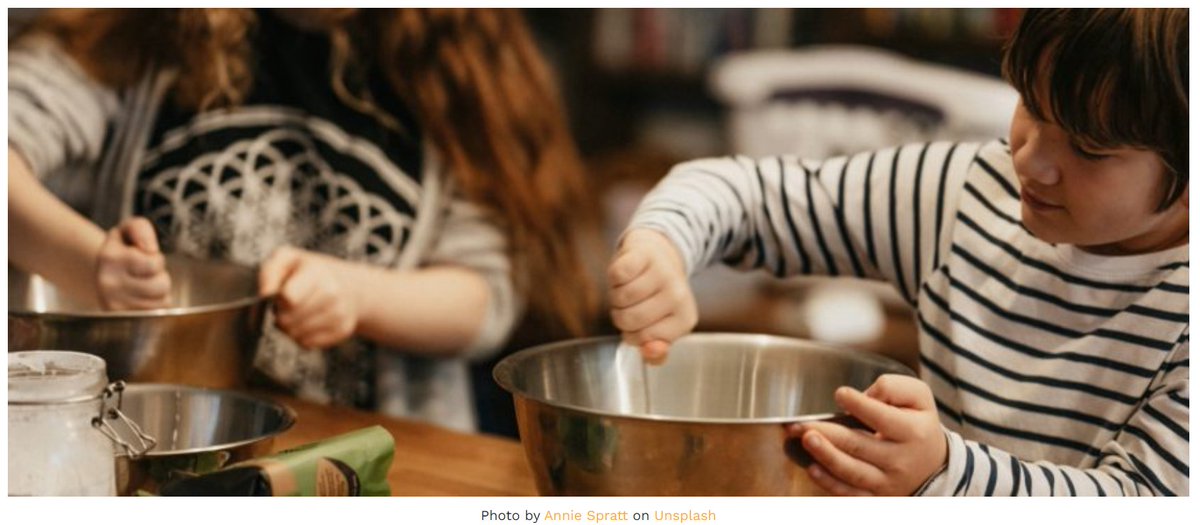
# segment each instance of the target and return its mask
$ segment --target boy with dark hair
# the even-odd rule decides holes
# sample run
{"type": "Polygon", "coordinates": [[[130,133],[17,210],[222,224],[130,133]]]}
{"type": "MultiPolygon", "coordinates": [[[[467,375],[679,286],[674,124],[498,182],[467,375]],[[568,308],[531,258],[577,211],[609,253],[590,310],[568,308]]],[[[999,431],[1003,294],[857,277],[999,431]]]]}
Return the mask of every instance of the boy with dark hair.
{"type": "Polygon", "coordinates": [[[717,260],[746,269],[766,268],[778,275],[823,274],[888,279],[914,308],[920,332],[921,378],[885,375],[863,393],[844,386],[835,393],[841,407],[875,430],[867,433],[830,423],[809,423],[790,429],[815,460],[808,473],[825,489],[838,495],[1188,495],[1189,383],[1187,122],[1188,14],[1184,9],[1060,9],[1028,11],[1005,54],[1004,73],[1021,95],[1008,139],[982,144],[923,143],[812,163],[789,156],[756,160],[738,157],[692,161],[676,167],[641,204],[609,269],[613,321],[649,360],[663,358],[670,343],[696,326],[696,308],[686,275],[717,260]]]}

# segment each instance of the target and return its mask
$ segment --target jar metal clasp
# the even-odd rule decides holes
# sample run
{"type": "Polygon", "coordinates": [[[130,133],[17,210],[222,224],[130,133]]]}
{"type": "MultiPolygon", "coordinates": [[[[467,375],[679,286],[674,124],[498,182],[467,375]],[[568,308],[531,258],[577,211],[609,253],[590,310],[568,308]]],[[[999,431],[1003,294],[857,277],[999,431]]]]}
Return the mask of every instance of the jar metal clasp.
{"type": "Polygon", "coordinates": [[[153,437],[146,433],[131,419],[121,411],[121,407],[125,385],[125,381],[117,381],[107,385],[102,393],[99,413],[92,419],[91,424],[111,441],[122,449],[127,457],[135,460],[140,458],[147,452],[156,446],[157,442],[153,437]],[[125,440],[110,421],[118,421],[127,427],[134,439],[125,440]]]}

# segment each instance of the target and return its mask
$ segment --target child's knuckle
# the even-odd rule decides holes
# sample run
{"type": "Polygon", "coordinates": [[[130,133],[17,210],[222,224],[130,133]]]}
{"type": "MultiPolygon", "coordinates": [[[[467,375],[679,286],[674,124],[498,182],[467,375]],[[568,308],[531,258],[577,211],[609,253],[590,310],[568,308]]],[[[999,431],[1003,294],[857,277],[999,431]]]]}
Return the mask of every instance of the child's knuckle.
{"type": "Polygon", "coordinates": [[[647,325],[647,315],[643,309],[636,309],[628,312],[628,322],[635,327],[643,327],[647,325]]]}
{"type": "Polygon", "coordinates": [[[622,306],[630,306],[636,299],[636,290],[626,287],[612,291],[612,300],[615,305],[622,306]]]}
{"type": "Polygon", "coordinates": [[[693,303],[688,302],[682,312],[681,317],[684,325],[687,330],[694,329],[698,323],[698,313],[693,303]]]}
{"type": "Polygon", "coordinates": [[[622,282],[623,270],[620,261],[616,261],[608,267],[606,274],[608,280],[610,284],[618,284],[622,282]]]}
{"type": "Polygon", "coordinates": [[[671,282],[667,289],[669,296],[673,302],[682,304],[686,302],[689,294],[685,283],[671,282]]]}
{"type": "Polygon", "coordinates": [[[889,391],[894,389],[898,386],[896,383],[896,376],[888,374],[886,374],[879,377],[876,382],[878,388],[885,391],[889,391]]]}
{"type": "Polygon", "coordinates": [[[97,285],[103,292],[111,292],[116,290],[119,285],[119,281],[113,273],[105,271],[101,271],[97,277],[97,285]]]}
{"type": "Polygon", "coordinates": [[[614,325],[623,330],[627,330],[630,328],[627,316],[627,312],[623,309],[611,309],[610,314],[613,321],[614,325]]]}
{"type": "Polygon", "coordinates": [[[865,452],[865,445],[859,440],[850,439],[841,444],[840,447],[852,456],[861,458],[865,452]]]}
{"type": "Polygon", "coordinates": [[[851,470],[848,474],[847,482],[855,487],[870,490],[877,487],[876,483],[871,478],[871,477],[861,470],[851,470]]]}
{"type": "Polygon", "coordinates": [[[104,246],[98,254],[97,259],[97,263],[102,266],[115,265],[119,259],[118,251],[109,246],[104,246]]]}
{"type": "Polygon", "coordinates": [[[632,339],[635,344],[642,345],[653,341],[657,339],[657,336],[648,329],[633,332],[632,339]]]}

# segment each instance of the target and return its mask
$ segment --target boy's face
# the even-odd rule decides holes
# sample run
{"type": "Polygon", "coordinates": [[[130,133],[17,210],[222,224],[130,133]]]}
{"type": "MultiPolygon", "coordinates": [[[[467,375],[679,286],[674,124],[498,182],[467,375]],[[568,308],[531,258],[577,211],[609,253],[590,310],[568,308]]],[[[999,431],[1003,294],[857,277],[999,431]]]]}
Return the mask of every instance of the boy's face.
{"type": "MultiPolygon", "coordinates": [[[[1094,149],[1077,141],[1056,124],[1037,120],[1027,109],[1023,100],[1015,109],[1010,132],[1010,142],[1014,167],[1020,183],[1022,223],[1037,237],[1047,242],[1071,244],[1095,253],[1117,255],[1151,252],[1187,243],[1187,193],[1164,212],[1155,211],[1166,188],[1166,169],[1158,153],[1136,148],[1094,149]]],[[[1052,113],[1042,110],[1044,116],[1052,113]]]]}

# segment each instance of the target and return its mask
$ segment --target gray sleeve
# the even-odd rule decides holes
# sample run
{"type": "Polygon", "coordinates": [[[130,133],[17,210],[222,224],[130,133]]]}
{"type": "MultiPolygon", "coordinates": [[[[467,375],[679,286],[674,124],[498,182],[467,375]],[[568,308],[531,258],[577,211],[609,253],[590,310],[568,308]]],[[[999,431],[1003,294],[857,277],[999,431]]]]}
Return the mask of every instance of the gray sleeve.
{"type": "Polygon", "coordinates": [[[109,124],[119,107],[119,100],[114,91],[94,80],[48,36],[31,36],[16,43],[9,49],[9,81],[8,104],[9,144],[23,155],[36,175],[42,179],[75,167],[95,165],[100,158],[109,124]]]}
{"type": "Polygon", "coordinates": [[[475,339],[464,351],[464,357],[473,360],[485,358],[497,352],[506,341],[524,308],[523,298],[518,296],[512,279],[511,264],[507,249],[509,240],[494,218],[477,205],[457,197],[450,200],[440,229],[437,233],[433,249],[422,265],[456,265],[478,272],[487,282],[490,297],[483,323],[475,339]]]}

